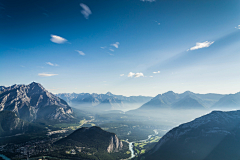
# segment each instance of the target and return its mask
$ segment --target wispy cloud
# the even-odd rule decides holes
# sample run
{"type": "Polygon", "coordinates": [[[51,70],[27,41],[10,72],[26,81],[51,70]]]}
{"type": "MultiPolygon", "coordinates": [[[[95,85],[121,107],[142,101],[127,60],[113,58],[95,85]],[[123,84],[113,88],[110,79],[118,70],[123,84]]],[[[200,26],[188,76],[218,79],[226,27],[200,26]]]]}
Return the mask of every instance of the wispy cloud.
{"type": "Polygon", "coordinates": [[[110,44],[116,48],[119,48],[120,43],[118,42],[117,42],[113,44],[110,44]]]}
{"type": "Polygon", "coordinates": [[[120,74],[120,76],[124,76],[124,74],[120,74]]]}
{"type": "Polygon", "coordinates": [[[58,64],[54,64],[50,62],[47,62],[45,63],[51,66],[60,66],[58,64]]]}
{"type": "Polygon", "coordinates": [[[59,74],[53,74],[43,73],[39,73],[38,76],[43,77],[49,77],[54,76],[59,74]]]}
{"type": "Polygon", "coordinates": [[[146,2],[155,2],[157,0],[141,0],[139,1],[146,2]]]}
{"type": "Polygon", "coordinates": [[[157,21],[154,21],[159,25],[161,24],[157,21]]]}
{"type": "Polygon", "coordinates": [[[152,78],[154,76],[148,76],[152,78]]]}
{"type": "Polygon", "coordinates": [[[159,71],[155,72],[152,73],[157,74],[161,72],[159,71]]]}
{"type": "Polygon", "coordinates": [[[108,49],[113,52],[115,51],[112,49],[108,49]]]}
{"type": "Polygon", "coordinates": [[[240,29],[240,25],[239,24],[236,28],[235,26],[236,29],[240,29]]]}
{"type": "Polygon", "coordinates": [[[84,56],[86,54],[83,52],[78,50],[74,50],[77,52],[81,55],[84,56]]]}
{"type": "Polygon", "coordinates": [[[195,50],[208,47],[214,43],[214,41],[210,42],[211,41],[206,41],[204,42],[200,43],[202,42],[197,42],[195,46],[190,48],[191,49],[189,49],[186,51],[191,50],[195,50]]]}
{"type": "Polygon", "coordinates": [[[106,46],[104,47],[99,47],[102,49],[108,48],[106,46]]]}
{"type": "Polygon", "coordinates": [[[41,13],[45,16],[48,17],[50,16],[48,14],[44,12],[45,13],[41,13]]]}
{"type": "Polygon", "coordinates": [[[88,19],[90,14],[92,14],[92,13],[89,7],[86,5],[82,3],[80,3],[80,5],[82,8],[81,14],[82,13],[86,19],[88,19]]]}
{"type": "Polygon", "coordinates": [[[55,43],[62,44],[68,41],[64,38],[56,35],[51,35],[51,39],[50,40],[55,43]]]}
{"type": "Polygon", "coordinates": [[[21,65],[20,66],[24,68],[26,66],[21,65]]]}
{"type": "Polygon", "coordinates": [[[128,77],[133,77],[137,78],[140,77],[144,77],[144,74],[142,73],[136,73],[130,72],[128,75],[128,77]]]}

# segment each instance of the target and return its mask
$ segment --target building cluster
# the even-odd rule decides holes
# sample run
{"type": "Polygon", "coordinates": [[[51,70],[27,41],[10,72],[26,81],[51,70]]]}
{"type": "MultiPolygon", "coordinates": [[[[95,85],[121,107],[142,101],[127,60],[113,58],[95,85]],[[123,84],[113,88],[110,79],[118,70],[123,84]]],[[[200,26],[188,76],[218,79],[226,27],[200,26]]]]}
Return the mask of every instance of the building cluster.
{"type": "Polygon", "coordinates": [[[13,155],[15,156],[11,157],[13,159],[23,159],[28,158],[34,156],[43,155],[41,154],[47,153],[54,150],[53,149],[52,144],[60,138],[49,138],[51,139],[34,140],[23,143],[17,144],[9,144],[1,146],[0,147],[0,151],[4,153],[5,152],[9,154],[9,153],[13,155]]]}

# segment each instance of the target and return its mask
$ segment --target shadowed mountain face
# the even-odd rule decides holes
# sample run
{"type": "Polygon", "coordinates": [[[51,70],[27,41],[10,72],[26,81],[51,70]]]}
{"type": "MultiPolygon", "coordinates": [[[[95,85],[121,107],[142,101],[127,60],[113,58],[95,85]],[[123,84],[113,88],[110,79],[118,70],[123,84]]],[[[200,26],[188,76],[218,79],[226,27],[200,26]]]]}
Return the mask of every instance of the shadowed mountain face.
{"type": "Polygon", "coordinates": [[[240,111],[232,111],[228,112],[216,111],[211,112],[211,113],[196,119],[188,123],[183,124],[171,130],[161,138],[154,148],[142,156],[140,157],[149,160],[174,160],[172,159],[185,160],[224,160],[228,159],[235,160],[240,160],[240,130],[239,126],[240,122],[240,111]]]}
{"type": "Polygon", "coordinates": [[[56,145],[75,146],[80,147],[93,148],[97,150],[98,151],[104,151],[109,153],[114,152],[116,152],[122,149],[123,145],[116,135],[116,134],[105,131],[100,128],[100,127],[95,126],[90,128],[84,127],[78,129],[68,136],[60,140],[55,143],[56,145]]]}
{"type": "Polygon", "coordinates": [[[178,109],[205,109],[203,105],[199,103],[196,99],[191,98],[190,96],[186,96],[186,97],[172,104],[172,108],[175,109],[175,108],[178,109]]]}
{"type": "Polygon", "coordinates": [[[120,95],[115,95],[109,92],[105,93],[107,94],[100,94],[92,93],[94,94],[84,93],[77,94],[75,93],[65,93],[57,94],[55,95],[63,99],[69,103],[77,106],[88,108],[94,107],[94,109],[101,110],[119,110],[130,107],[136,105],[139,107],[143,104],[147,102],[152,99],[152,97],[140,96],[132,96],[128,97],[120,95]]]}
{"type": "Polygon", "coordinates": [[[72,119],[73,118],[72,114],[72,110],[65,101],[61,99],[44,89],[42,85],[34,82],[28,85],[14,85],[10,87],[1,87],[0,98],[0,111],[7,110],[15,112],[21,119],[29,121],[44,119],[44,120],[48,120],[67,121],[72,119]]]}
{"type": "Polygon", "coordinates": [[[235,94],[230,94],[223,97],[216,103],[213,106],[213,108],[222,109],[230,109],[228,108],[233,109],[239,109],[240,107],[240,92],[239,92],[235,94]]]}
{"type": "Polygon", "coordinates": [[[47,130],[43,127],[38,126],[24,121],[17,117],[16,113],[15,113],[11,111],[1,111],[0,114],[0,137],[4,136],[8,136],[17,134],[33,132],[40,132],[45,131],[47,130]]]}
{"type": "Polygon", "coordinates": [[[209,108],[221,98],[225,95],[217,94],[196,94],[192,92],[187,91],[181,94],[178,94],[171,91],[170,91],[163,94],[160,94],[155,97],[148,102],[143,105],[139,108],[139,110],[143,110],[160,109],[200,109],[209,108]]]}

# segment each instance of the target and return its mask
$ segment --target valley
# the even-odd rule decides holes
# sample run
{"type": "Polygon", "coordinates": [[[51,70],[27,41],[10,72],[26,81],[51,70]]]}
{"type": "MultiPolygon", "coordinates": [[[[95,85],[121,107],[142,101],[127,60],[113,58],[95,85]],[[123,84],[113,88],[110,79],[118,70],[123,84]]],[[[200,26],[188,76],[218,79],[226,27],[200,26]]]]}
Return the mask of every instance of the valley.
{"type": "MultiPolygon", "coordinates": [[[[77,158],[98,159],[136,159],[144,157],[150,153],[159,142],[171,129],[196,118],[209,113],[213,110],[210,106],[221,102],[217,101],[226,101],[224,95],[210,94],[203,95],[186,92],[182,94],[177,94],[173,92],[168,92],[153,98],[141,106],[133,110],[130,108],[126,111],[123,107],[121,111],[109,106],[118,106],[124,103],[122,100],[126,100],[131,101],[126,97],[120,96],[116,96],[110,93],[99,95],[83,94],[85,97],[100,97],[102,102],[106,102],[103,97],[107,99],[115,99],[115,101],[107,104],[107,107],[101,105],[91,106],[94,101],[90,101],[88,105],[84,106],[75,104],[75,108],[68,105],[68,103],[54,95],[49,94],[40,84],[34,83],[28,85],[15,85],[11,87],[2,89],[0,97],[3,97],[1,101],[3,111],[0,112],[0,122],[2,131],[0,133],[0,153],[12,159],[20,159],[28,157],[35,160],[37,157],[46,156],[50,159],[73,159],[77,158]],[[29,109],[29,114],[38,104],[37,108],[43,108],[40,117],[45,117],[44,119],[37,116],[26,115],[31,118],[21,120],[21,112],[7,110],[11,105],[10,101],[16,100],[21,102],[22,106],[26,105],[29,109]],[[18,93],[19,88],[22,92],[21,94],[27,97],[38,97],[34,101],[30,98],[29,104],[26,100],[27,98],[21,99],[21,96],[17,98],[10,96],[12,91],[18,93]],[[68,107],[68,111],[58,111],[61,106],[68,107]],[[32,88],[36,88],[34,92],[29,92],[32,88]],[[84,130],[93,130],[89,134],[84,130]],[[53,109],[51,103],[56,105],[53,109]],[[121,101],[117,101],[117,97],[121,99],[121,101]],[[49,95],[42,98],[42,95],[49,95]],[[5,125],[6,120],[9,125],[5,125]]],[[[149,97],[133,98],[139,102],[145,100],[149,97]]],[[[132,102],[134,106],[137,103],[132,102]]],[[[59,94],[62,96],[67,94],[59,94]]],[[[234,97],[238,96],[237,93],[234,97]]],[[[92,100],[92,98],[86,98],[92,100]]]]}

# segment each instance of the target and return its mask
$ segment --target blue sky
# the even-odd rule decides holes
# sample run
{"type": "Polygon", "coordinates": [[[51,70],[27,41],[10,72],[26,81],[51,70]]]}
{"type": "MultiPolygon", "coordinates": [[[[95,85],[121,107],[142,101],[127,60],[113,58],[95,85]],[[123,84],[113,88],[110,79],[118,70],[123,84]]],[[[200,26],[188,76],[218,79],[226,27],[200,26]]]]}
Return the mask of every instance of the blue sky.
{"type": "Polygon", "coordinates": [[[48,0],[35,1],[25,0],[21,1],[13,0],[0,0],[0,85],[27,84],[33,81],[41,83],[45,88],[54,93],[72,92],[105,93],[109,91],[115,94],[132,95],[144,95],[153,96],[170,90],[180,93],[188,90],[198,93],[235,93],[240,91],[240,15],[240,1],[236,0],[157,0],[153,1],[127,0],[70,0],[48,0]]]}

